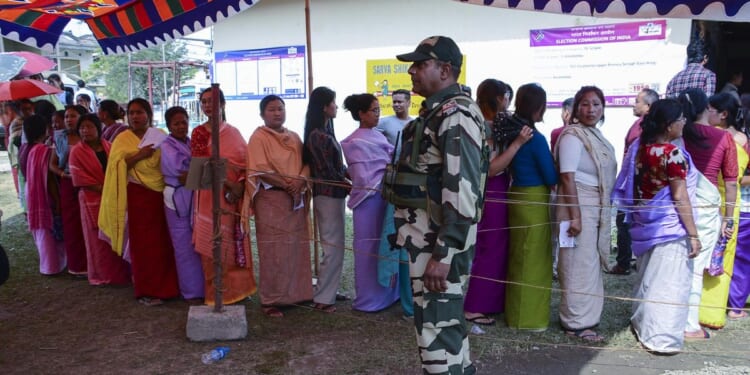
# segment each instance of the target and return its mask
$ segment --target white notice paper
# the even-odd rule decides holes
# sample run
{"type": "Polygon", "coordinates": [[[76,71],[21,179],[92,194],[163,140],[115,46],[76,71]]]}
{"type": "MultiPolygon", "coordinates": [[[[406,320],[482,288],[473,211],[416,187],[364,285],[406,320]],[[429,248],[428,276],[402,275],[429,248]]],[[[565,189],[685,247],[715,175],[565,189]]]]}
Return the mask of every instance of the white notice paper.
{"type": "Polygon", "coordinates": [[[159,148],[161,144],[165,141],[168,135],[158,128],[150,127],[145,133],[138,146],[138,148],[142,148],[146,146],[152,145],[154,149],[159,148]]]}
{"type": "Polygon", "coordinates": [[[570,227],[571,221],[569,220],[565,220],[560,222],[559,234],[558,243],[560,248],[566,248],[575,247],[576,245],[575,241],[575,237],[569,236],[567,231],[570,227]]]}

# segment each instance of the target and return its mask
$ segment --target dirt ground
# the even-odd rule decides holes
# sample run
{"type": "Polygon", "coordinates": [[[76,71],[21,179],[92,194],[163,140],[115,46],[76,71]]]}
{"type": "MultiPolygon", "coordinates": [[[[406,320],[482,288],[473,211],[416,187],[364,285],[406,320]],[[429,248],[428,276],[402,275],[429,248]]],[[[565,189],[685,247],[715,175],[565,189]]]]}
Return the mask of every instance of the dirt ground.
{"type": "MultiPolygon", "coordinates": [[[[249,332],[245,340],[216,343],[195,343],[187,340],[185,332],[189,305],[176,299],[156,308],[136,304],[131,287],[93,287],[85,280],[65,274],[51,277],[38,274],[38,256],[14,196],[8,173],[0,173],[0,205],[4,212],[0,242],[7,250],[12,267],[10,280],[0,287],[0,373],[7,374],[321,374],[420,374],[412,323],[401,318],[399,305],[374,315],[352,311],[348,303],[339,304],[337,313],[327,314],[302,306],[290,308],[282,320],[262,316],[256,298],[245,302],[249,332]],[[213,365],[202,365],[200,355],[218,345],[230,346],[228,357],[213,365]]],[[[559,331],[556,310],[560,294],[553,293],[553,307],[550,329],[543,333],[522,333],[505,328],[500,315],[498,325],[485,329],[485,335],[471,335],[472,355],[481,374],[750,374],[750,321],[732,321],[710,341],[687,344],[683,353],[671,356],[651,355],[641,348],[628,330],[629,302],[607,300],[599,332],[608,337],[607,342],[593,347],[567,337],[559,331]]],[[[635,276],[621,277],[606,275],[607,295],[627,295],[635,276]]],[[[348,255],[344,283],[345,291],[353,294],[351,259],[348,255]]]]}

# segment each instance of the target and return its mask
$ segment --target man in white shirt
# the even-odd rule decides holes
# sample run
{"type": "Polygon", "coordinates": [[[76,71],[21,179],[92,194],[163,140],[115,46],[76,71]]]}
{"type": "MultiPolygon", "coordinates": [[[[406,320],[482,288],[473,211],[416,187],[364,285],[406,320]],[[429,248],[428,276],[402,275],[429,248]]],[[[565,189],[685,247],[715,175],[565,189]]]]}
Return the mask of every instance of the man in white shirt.
{"type": "Polygon", "coordinates": [[[397,145],[397,141],[398,135],[406,124],[414,118],[409,116],[409,109],[411,104],[410,99],[410,93],[408,90],[400,89],[393,92],[392,97],[393,108],[395,115],[387,117],[381,118],[375,129],[383,133],[391,144],[395,146],[399,151],[399,145],[397,145]]]}
{"type": "Polygon", "coordinates": [[[75,93],[76,103],[79,95],[84,94],[88,95],[89,99],[90,99],[89,103],[89,107],[87,108],[90,113],[93,113],[98,102],[95,93],[91,90],[86,87],[85,81],[79,79],[77,82],[78,89],[75,93]]]}

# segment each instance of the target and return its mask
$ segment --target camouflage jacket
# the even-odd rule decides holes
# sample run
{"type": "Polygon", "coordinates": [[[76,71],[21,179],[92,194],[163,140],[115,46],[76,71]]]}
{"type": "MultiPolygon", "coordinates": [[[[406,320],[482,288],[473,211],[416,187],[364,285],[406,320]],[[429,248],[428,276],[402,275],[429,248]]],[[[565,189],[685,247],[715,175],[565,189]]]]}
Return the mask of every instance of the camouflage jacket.
{"type": "Polygon", "coordinates": [[[426,189],[415,189],[412,194],[426,196],[428,209],[397,207],[394,217],[397,233],[395,244],[411,252],[431,252],[434,259],[450,264],[454,254],[472,249],[476,238],[476,223],[480,216],[487,170],[488,150],[482,114],[475,102],[461,92],[459,85],[451,85],[425,100],[427,114],[407,124],[403,131],[403,142],[399,165],[412,164],[416,172],[427,173],[426,189]],[[423,134],[419,143],[415,145],[415,130],[419,121],[425,121],[423,134]],[[414,146],[419,148],[416,161],[411,160],[414,146]]]}

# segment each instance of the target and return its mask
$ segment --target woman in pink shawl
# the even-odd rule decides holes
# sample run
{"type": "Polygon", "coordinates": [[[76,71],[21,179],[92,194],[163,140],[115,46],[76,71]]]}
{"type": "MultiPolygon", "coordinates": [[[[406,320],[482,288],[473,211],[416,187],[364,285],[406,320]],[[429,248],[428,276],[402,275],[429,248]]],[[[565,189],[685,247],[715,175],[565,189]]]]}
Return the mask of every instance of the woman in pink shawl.
{"type": "Polygon", "coordinates": [[[78,198],[80,206],[81,220],[86,247],[88,278],[90,285],[114,284],[119,285],[128,284],[130,280],[130,265],[114,252],[109,243],[99,238],[98,219],[107,161],[111,143],[101,139],[101,123],[97,116],[92,114],[87,114],[80,117],[77,126],[77,131],[81,138],[81,142],[73,146],[70,151],[69,166],[73,185],[78,189],[78,198]]]}
{"type": "MultiPolygon", "coordinates": [[[[246,167],[247,145],[241,133],[231,125],[222,120],[219,128],[220,148],[220,157],[226,159],[226,176],[221,193],[221,233],[222,237],[221,256],[222,269],[223,303],[228,304],[239,302],[256,292],[249,236],[241,227],[240,213],[243,201],[246,167]]],[[[201,256],[205,280],[205,303],[212,306],[215,302],[215,296],[213,256],[213,215],[212,194],[211,190],[200,190],[195,194],[194,213],[193,242],[196,250],[201,256]]],[[[191,138],[191,157],[209,157],[211,148],[211,136],[210,123],[206,122],[192,131],[191,138]]],[[[203,91],[200,96],[201,109],[210,119],[212,115],[212,88],[203,91]]],[[[223,93],[219,92],[222,113],[225,103],[223,93]]]]}
{"type": "Polygon", "coordinates": [[[66,266],[66,255],[60,229],[56,231],[53,224],[53,214],[60,212],[59,200],[54,199],[54,195],[50,194],[48,181],[50,180],[48,165],[54,150],[43,143],[46,136],[47,124],[43,117],[39,115],[33,115],[24,121],[24,132],[30,144],[30,148],[27,159],[26,172],[28,221],[29,227],[39,253],[40,263],[40,274],[51,275],[62,272],[66,266]]]}
{"type": "Polygon", "coordinates": [[[340,143],[348,165],[348,173],[352,180],[352,188],[347,205],[353,210],[354,238],[354,267],[356,296],[352,303],[352,308],[359,311],[374,312],[387,308],[399,299],[399,290],[397,282],[383,287],[378,281],[378,268],[380,237],[386,205],[379,191],[384,172],[394,150],[394,146],[390,144],[383,134],[373,129],[378,123],[380,112],[380,106],[377,98],[370,94],[361,94],[348,96],[344,102],[344,106],[351,114],[353,119],[360,122],[360,127],[340,143]]]}

